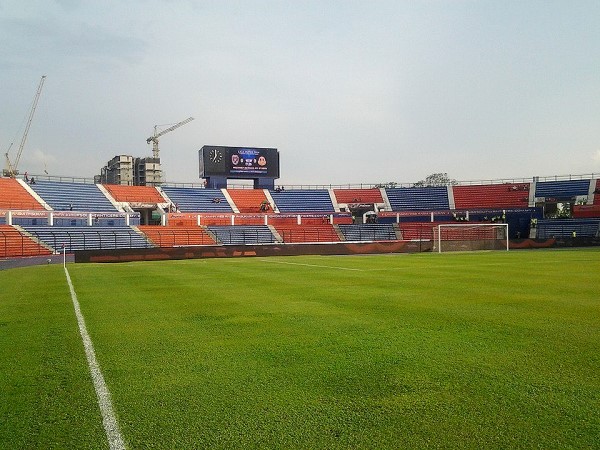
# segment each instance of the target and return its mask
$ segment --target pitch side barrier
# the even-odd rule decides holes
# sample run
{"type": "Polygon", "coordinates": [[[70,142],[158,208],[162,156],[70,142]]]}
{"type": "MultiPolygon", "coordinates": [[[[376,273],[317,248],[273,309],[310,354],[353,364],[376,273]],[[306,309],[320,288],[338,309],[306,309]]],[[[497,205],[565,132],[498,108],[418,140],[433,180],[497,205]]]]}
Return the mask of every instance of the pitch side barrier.
{"type": "Polygon", "coordinates": [[[381,242],[358,243],[333,243],[253,245],[209,246],[130,249],[122,249],[106,251],[99,250],[81,251],[75,252],[75,263],[98,263],[173,260],[211,258],[252,257],[315,255],[352,255],[398,253],[415,253],[421,251],[432,251],[432,244],[427,250],[422,243],[407,241],[392,241],[388,242],[380,241],[381,242]]]}

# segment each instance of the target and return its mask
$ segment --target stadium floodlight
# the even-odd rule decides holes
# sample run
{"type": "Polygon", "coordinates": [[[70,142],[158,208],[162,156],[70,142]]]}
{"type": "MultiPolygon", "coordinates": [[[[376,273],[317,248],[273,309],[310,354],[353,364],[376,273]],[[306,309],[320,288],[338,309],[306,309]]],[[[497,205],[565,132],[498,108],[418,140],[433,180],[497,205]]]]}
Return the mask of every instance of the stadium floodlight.
{"type": "Polygon", "coordinates": [[[464,251],[487,250],[509,250],[509,233],[508,224],[504,223],[464,223],[460,224],[448,223],[446,224],[440,224],[434,228],[434,245],[437,249],[438,253],[445,251],[464,251]]]}

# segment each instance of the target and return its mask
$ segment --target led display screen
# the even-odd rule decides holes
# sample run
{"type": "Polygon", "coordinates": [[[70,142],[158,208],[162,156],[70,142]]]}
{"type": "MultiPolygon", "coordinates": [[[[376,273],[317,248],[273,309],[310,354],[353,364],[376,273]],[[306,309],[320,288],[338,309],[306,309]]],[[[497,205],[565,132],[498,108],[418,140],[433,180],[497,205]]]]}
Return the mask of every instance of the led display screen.
{"type": "Polygon", "coordinates": [[[270,178],[279,178],[279,153],[277,149],[271,148],[237,147],[211,146],[205,146],[199,151],[200,161],[200,177],[205,178],[213,176],[224,176],[230,178],[244,178],[249,179],[265,177],[270,178]]]}

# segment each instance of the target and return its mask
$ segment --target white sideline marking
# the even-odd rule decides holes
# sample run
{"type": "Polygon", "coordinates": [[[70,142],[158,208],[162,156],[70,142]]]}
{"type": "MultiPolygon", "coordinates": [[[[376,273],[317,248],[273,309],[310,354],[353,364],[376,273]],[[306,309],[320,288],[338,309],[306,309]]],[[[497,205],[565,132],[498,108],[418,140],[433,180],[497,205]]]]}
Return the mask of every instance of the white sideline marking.
{"type": "Polygon", "coordinates": [[[263,259],[260,261],[278,264],[282,264],[302,266],[320,268],[336,269],[340,270],[359,271],[364,271],[366,270],[355,268],[351,268],[335,266],[320,265],[304,263],[297,263],[281,261],[276,261],[263,259]]]}
{"type": "Polygon", "coordinates": [[[111,450],[123,450],[126,448],[120,433],[119,427],[113,410],[109,392],[105,382],[95,355],[93,344],[86,328],[85,323],[69,273],[65,265],[64,268],[72,299],[78,324],[90,371],[102,417],[103,424],[111,450]]]}

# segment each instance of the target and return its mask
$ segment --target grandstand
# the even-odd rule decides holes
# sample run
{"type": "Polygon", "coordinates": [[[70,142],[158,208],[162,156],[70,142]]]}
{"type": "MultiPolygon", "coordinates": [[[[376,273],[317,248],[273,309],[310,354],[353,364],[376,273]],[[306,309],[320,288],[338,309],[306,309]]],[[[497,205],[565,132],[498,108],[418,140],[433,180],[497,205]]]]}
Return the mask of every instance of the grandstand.
{"type": "Polygon", "coordinates": [[[541,240],[576,237],[588,243],[598,242],[600,215],[600,177],[583,177],[519,180],[494,183],[460,183],[450,186],[416,187],[349,187],[297,189],[229,188],[212,189],[200,187],[102,185],[49,179],[31,185],[15,179],[0,178],[0,215],[2,250],[5,257],[45,254],[65,248],[70,252],[85,250],[143,249],[206,246],[227,246],[328,243],[332,244],[407,241],[431,242],[434,228],[439,224],[460,222],[479,223],[508,222],[511,239],[531,238],[541,240]],[[546,206],[566,201],[572,204],[572,219],[545,217],[546,212],[555,210],[546,206]],[[148,221],[150,213],[160,220],[148,221]]]}

